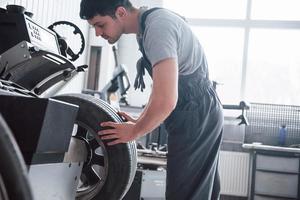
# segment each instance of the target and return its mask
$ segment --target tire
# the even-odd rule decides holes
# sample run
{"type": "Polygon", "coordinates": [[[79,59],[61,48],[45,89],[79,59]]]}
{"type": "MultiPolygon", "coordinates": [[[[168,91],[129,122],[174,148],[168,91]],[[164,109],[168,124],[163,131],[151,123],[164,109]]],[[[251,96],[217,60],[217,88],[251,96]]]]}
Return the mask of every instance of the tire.
{"type": "Polygon", "coordinates": [[[122,120],[111,106],[105,102],[90,95],[78,94],[70,94],[53,97],[55,99],[74,104],[79,106],[75,127],[77,127],[75,137],[80,138],[86,142],[89,154],[83,168],[77,191],[76,200],[121,200],[129,189],[134,178],[137,164],[137,155],[135,142],[130,142],[111,146],[107,146],[107,141],[102,141],[97,133],[100,129],[101,131],[100,123],[104,121],[109,121],[122,122],[122,120]]]}
{"type": "Polygon", "coordinates": [[[1,154],[0,159],[0,199],[16,200],[32,200],[33,198],[31,189],[28,178],[28,174],[26,166],[24,160],[17,144],[12,134],[4,120],[0,114],[0,150],[1,154]]]}

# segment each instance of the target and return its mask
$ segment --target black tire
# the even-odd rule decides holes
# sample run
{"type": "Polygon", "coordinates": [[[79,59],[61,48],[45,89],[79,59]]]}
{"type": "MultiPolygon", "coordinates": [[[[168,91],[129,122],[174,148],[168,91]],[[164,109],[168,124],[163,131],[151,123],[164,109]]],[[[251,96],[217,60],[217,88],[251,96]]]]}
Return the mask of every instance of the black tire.
{"type": "Polygon", "coordinates": [[[31,189],[28,178],[28,174],[26,166],[24,160],[17,144],[10,130],[0,114],[0,150],[1,154],[0,159],[0,191],[0,198],[12,200],[32,200],[33,198],[31,189]]]}
{"type": "Polygon", "coordinates": [[[119,144],[112,146],[107,146],[106,141],[102,141],[96,133],[101,130],[100,123],[104,121],[109,121],[122,122],[122,120],[111,106],[105,102],[90,95],[78,94],[67,94],[69,95],[56,96],[55,99],[74,104],[79,106],[79,110],[76,121],[77,131],[75,137],[80,137],[87,142],[87,146],[89,154],[88,160],[84,165],[80,181],[81,185],[77,190],[76,200],[81,200],[118,200],[122,199],[129,189],[134,178],[137,164],[137,155],[135,142],[131,142],[123,144],[119,144]],[[98,165],[97,170],[92,166],[98,165]],[[100,148],[100,153],[95,153],[100,148]],[[96,173],[98,177],[94,177],[96,173]]]}

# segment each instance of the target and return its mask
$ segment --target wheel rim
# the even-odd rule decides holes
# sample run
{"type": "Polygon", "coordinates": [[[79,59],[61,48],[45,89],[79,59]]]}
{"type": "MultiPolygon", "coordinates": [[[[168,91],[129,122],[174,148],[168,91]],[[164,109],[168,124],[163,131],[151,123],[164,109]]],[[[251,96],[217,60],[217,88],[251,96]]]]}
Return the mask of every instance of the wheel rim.
{"type": "Polygon", "coordinates": [[[75,125],[75,132],[74,136],[81,139],[85,142],[88,154],[86,161],[83,166],[81,175],[77,189],[76,197],[89,196],[92,198],[94,196],[101,190],[107,178],[108,172],[108,155],[104,143],[100,139],[95,131],[83,123],[79,122],[75,125]]]}
{"type": "MultiPolygon", "coordinates": [[[[98,135],[98,130],[103,130],[98,123],[105,121],[113,121],[119,123],[123,122],[114,109],[105,102],[90,95],[78,94],[69,94],[55,97],[53,98],[80,106],[77,115],[76,124],[91,132],[99,141],[98,145],[100,145],[104,153],[104,162],[103,169],[105,169],[102,177],[104,177],[99,184],[87,184],[87,187],[80,183],[77,191],[76,198],[78,200],[105,199],[111,200],[124,198],[123,197],[133,181],[136,167],[136,152],[135,143],[131,142],[114,146],[109,146],[101,144],[100,138],[98,135]]],[[[90,159],[85,159],[87,163],[90,159]]],[[[83,136],[87,135],[85,132],[83,136]]],[[[86,150],[90,149],[88,146],[86,150]]]]}

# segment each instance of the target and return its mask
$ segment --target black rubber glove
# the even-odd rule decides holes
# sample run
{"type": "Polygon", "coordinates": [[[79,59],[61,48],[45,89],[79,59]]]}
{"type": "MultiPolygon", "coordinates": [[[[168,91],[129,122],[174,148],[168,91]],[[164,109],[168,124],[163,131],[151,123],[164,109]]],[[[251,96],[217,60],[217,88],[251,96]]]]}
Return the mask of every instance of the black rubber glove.
{"type": "Polygon", "coordinates": [[[135,80],[134,85],[135,90],[139,88],[140,88],[143,93],[144,88],[145,90],[145,85],[143,77],[145,74],[145,67],[143,66],[144,62],[143,61],[143,57],[142,57],[137,61],[136,68],[137,72],[135,80]]]}

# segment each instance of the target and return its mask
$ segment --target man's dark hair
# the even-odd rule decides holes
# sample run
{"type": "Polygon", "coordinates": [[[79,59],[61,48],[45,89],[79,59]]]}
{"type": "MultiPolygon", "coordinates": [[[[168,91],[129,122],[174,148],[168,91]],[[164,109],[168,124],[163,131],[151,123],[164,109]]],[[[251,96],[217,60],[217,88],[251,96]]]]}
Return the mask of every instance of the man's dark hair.
{"type": "Polygon", "coordinates": [[[105,16],[107,15],[113,17],[111,18],[115,18],[115,12],[117,8],[121,6],[127,9],[131,9],[132,7],[132,5],[129,0],[82,0],[80,6],[80,17],[83,19],[88,20],[96,16],[97,15],[105,16]]]}

